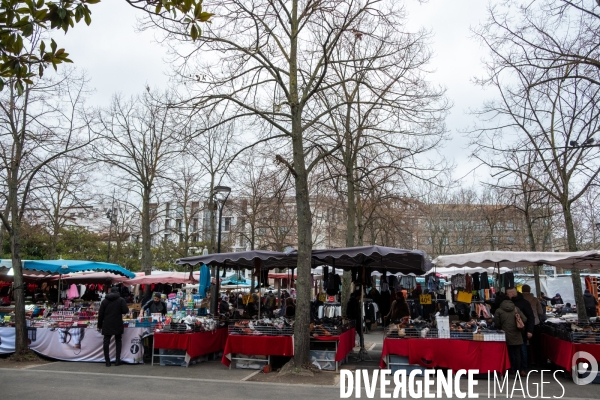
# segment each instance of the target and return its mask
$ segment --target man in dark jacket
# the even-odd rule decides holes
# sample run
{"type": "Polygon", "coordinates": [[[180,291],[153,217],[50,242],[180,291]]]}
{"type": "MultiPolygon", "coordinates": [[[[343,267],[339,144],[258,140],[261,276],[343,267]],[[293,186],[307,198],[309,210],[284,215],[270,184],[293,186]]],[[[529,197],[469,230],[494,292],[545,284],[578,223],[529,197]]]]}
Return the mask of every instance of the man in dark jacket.
{"type": "Polygon", "coordinates": [[[533,337],[535,326],[535,318],[533,310],[529,302],[524,298],[522,294],[517,292],[516,288],[509,288],[505,291],[510,299],[520,311],[524,314],[527,319],[525,323],[525,329],[522,330],[523,342],[521,349],[521,368],[519,368],[521,374],[525,374],[528,369],[528,362],[527,341],[533,337]]]}
{"type": "Polygon", "coordinates": [[[586,312],[588,318],[597,316],[596,307],[598,303],[597,299],[592,295],[590,291],[586,289],[584,292],[584,301],[586,312]]]}
{"type": "Polygon", "coordinates": [[[142,306],[140,311],[140,315],[143,315],[146,309],[150,309],[150,314],[160,313],[164,316],[167,312],[167,307],[165,303],[161,299],[161,295],[159,292],[155,292],[152,299],[147,302],[142,306]]]}
{"type": "Polygon", "coordinates": [[[125,300],[119,296],[119,287],[113,287],[102,302],[100,308],[98,316],[98,324],[97,329],[104,335],[103,348],[107,368],[111,366],[110,355],[110,344],[111,336],[115,335],[116,353],[115,365],[118,366],[122,363],[120,359],[122,342],[121,341],[124,330],[122,315],[128,313],[129,310],[125,300]]]}

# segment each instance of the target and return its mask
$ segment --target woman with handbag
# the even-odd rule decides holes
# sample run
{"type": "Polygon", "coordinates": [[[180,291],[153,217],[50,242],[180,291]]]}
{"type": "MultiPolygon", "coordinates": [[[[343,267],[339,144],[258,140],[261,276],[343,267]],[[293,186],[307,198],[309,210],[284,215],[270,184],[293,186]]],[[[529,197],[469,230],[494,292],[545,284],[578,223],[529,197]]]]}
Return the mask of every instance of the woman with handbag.
{"type": "Polygon", "coordinates": [[[518,374],[521,364],[521,348],[523,341],[522,330],[524,329],[527,319],[523,312],[517,308],[513,302],[509,300],[503,300],[496,312],[494,318],[496,328],[505,332],[506,342],[510,360],[511,367],[509,371],[512,371],[518,374]]]}

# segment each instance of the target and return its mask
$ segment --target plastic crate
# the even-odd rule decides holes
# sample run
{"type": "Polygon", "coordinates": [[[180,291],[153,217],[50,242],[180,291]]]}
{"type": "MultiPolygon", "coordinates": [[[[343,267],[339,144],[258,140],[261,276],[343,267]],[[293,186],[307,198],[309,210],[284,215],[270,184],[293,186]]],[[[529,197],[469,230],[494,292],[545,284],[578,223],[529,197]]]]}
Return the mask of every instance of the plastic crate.
{"type": "Polygon", "coordinates": [[[335,358],[336,352],[334,351],[312,350],[310,352],[310,362],[314,364],[315,363],[319,365],[322,370],[336,371],[336,365],[335,358]]]}
{"type": "Polygon", "coordinates": [[[186,350],[170,349],[159,349],[159,357],[161,366],[188,366],[185,360],[186,350]]]}

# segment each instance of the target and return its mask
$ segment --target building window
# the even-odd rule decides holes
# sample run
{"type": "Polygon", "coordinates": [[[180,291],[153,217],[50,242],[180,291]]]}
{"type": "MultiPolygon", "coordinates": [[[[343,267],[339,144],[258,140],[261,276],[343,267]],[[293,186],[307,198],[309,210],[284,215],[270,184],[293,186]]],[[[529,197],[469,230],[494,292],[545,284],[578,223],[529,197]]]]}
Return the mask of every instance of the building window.
{"type": "Polygon", "coordinates": [[[199,201],[193,201],[191,204],[191,210],[192,214],[196,214],[199,210],[199,201]]]}
{"type": "Polygon", "coordinates": [[[172,220],[168,219],[165,219],[165,230],[171,229],[170,228],[170,221],[172,220]]]}
{"type": "Polygon", "coordinates": [[[164,240],[165,242],[169,240],[169,234],[164,234],[164,240]]]}
{"type": "Polygon", "coordinates": [[[183,217],[184,213],[184,207],[183,203],[177,203],[177,213],[176,217],[181,218],[183,217]]]}
{"type": "Polygon", "coordinates": [[[165,205],[165,212],[166,218],[171,218],[171,204],[167,202],[165,205]]]}
{"type": "Polygon", "coordinates": [[[258,235],[261,236],[265,236],[266,234],[266,228],[258,228],[258,235]]]}
{"type": "Polygon", "coordinates": [[[493,236],[492,239],[492,243],[494,244],[498,244],[498,238],[497,236],[493,236]]]}
{"type": "Polygon", "coordinates": [[[464,245],[465,243],[465,242],[463,237],[459,237],[457,241],[457,244],[460,245],[464,245]]]}
{"type": "Polygon", "coordinates": [[[199,231],[198,230],[198,218],[194,218],[193,221],[193,229],[192,227],[193,232],[199,231]]]}
{"type": "Polygon", "coordinates": [[[427,241],[426,239],[427,244],[431,245],[432,243],[432,237],[427,237],[427,241]]]}
{"type": "Polygon", "coordinates": [[[511,245],[515,244],[515,238],[511,236],[509,236],[505,239],[507,240],[507,244],[511,245]]]}
{"type": "Polygon", "coordinates": [[[232,218],[233,217],[224,217],[223,220],[223,230],[224,232],[228,232],[231,230],[232,218]]]}
{"type": "Polygon", "coordinates": [[[182,221],[181,219],[177,219],[176,222],[176,227],[178,232],[183,232],[183,226],[182,221]]]}

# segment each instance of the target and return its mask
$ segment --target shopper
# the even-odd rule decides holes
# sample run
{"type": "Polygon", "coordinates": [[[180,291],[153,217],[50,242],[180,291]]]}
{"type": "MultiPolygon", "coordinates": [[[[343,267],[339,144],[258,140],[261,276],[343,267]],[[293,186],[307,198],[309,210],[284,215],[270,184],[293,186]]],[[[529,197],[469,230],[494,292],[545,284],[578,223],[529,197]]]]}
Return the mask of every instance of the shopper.
{"type": "Polygon", "coordinates": [[[285,301],[286,305],[285,310],[285,317],[290,318],[296,317],[295,316],[295,311],[296,307],[294,303],[294,301],[291,297],[287,297],[285,301]]]}
{"type": "Polygon", "coordinates": [[[541,334],[541,323],[544,313],[539,299],[534,296],[531,292],[531,287],[528,285],[523,285],[522,290],[522,295],[525,300],[528,301],[532,308],[535,320],[533,335],[530,341],[531,349],[533,352],[534,360],[537,365],[541,365],[544,358],[542,351],[541,334]]]}
{"type": "Polygon", "coordinates": [[[524,375],[528,369],[528,351],[527,347],[528,341],[532,339],[535,327],[535,318],[533,310],[528,301],[524,299],[523,295],[520,293],[514,288],[508,288],[506,292],[509,298],[522,313],[526,316],[527,320],[525,323],[525,329],[522,330],[523,343],[521,347],[521,365],[520,370],[522,375],[524,375]]]}
{"type": "MultiPolygon", "coordinates": [[[[511,365],[510,371],[518,374],[521,367],[521,348],[524,342],[521,330],[517,328],[516,315],[517,311],[524,323],[527,323],[527,318],[521,310],[518,310],[514,303],[510,300],[503,300],[496,312],[494,318],[496,328],[504,331],[511,365]]],[[[523,375],[525,371],[521,370],[521,374],[523,375]]]]}
{"type": "Polygon", "coordinates": [[[396,294],[396,299],[392,303],[390,310],[388,314],[384,319],[390,322],[394,322],[400,320],[405,317],[410,317],[410,310],[403,294],[400,290],[396,294]]]}
{"type": "Polygon", "coordinates": [[[152,299],[144,304],[141,308],[140,315],[144,314],[145,310],[149,310],[151,314],[161,313],[164,316],[167,312],[167,307],[165,303],[161,299],[161,295],[159,292],[155,292],[152,299]]]}
{"type": "Polygon", "coordinates": [[[103,344],[103,348],[106,366],[111,367],[110,354],[110,342],[113,335],[115,336],[116,352],[115,365],[119,366],[121,363],[120,357],[121,353],[122,337],[124,330],[122,315],[129,312],[126,302],[120,295],[118,287],[112,287],[110,292],[102,302],[99,311],[97,329],[104,335],[103,344]]]}
{"type": "Polygon", "coordinates": [[[590,291],[586,289],[584,292],[584,301],[586,312],[588,318],[597,316],[597,310],[596,308],[598,304],[598,300],[592,295],[590,291]]]}
{"type": "Polygon", "coordinates": [[[230,310],[229,299],[230,298],[226,295],[223,295],[220,302],[219,307],[219,313],[222,314],[228,314],[230,310]]]}

